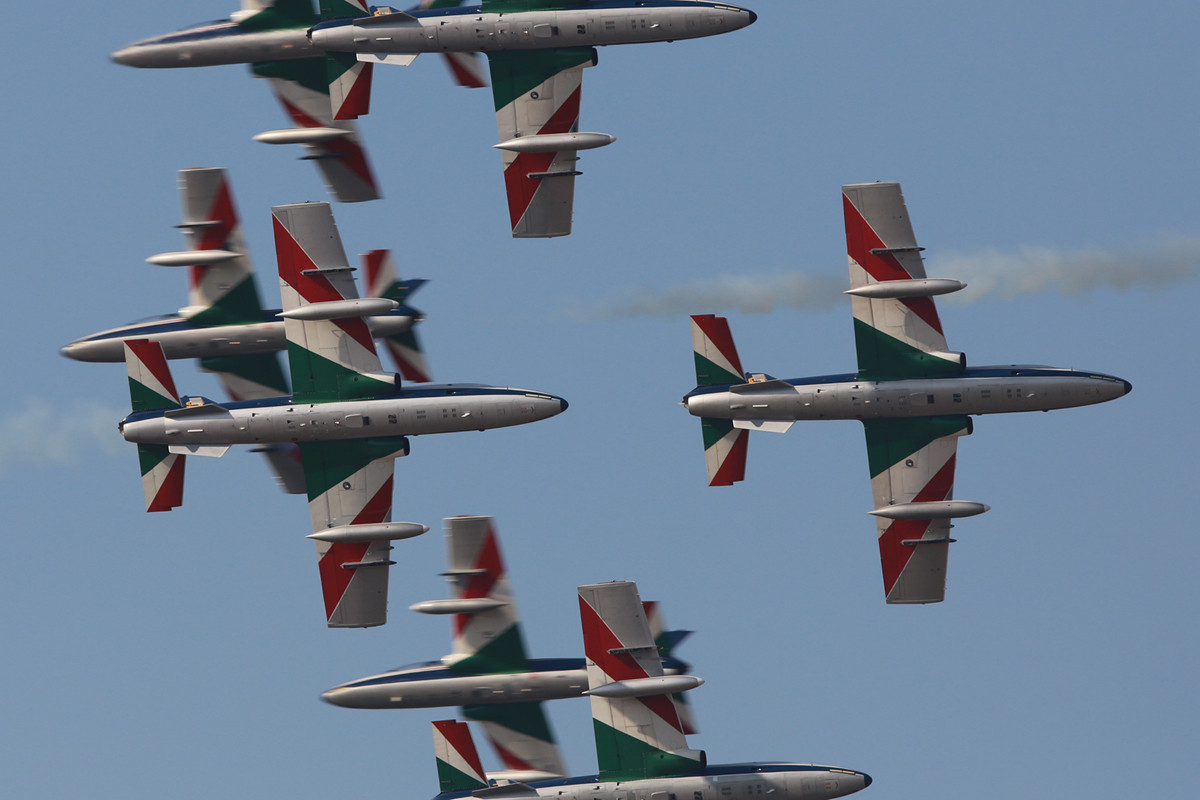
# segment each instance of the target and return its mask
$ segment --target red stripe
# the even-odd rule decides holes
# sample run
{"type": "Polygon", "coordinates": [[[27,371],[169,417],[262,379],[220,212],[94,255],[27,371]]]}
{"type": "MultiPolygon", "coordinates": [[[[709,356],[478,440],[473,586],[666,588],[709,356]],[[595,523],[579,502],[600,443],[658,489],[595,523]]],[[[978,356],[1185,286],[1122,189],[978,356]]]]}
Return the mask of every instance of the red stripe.
{"type": "MultiPolygon", "coordinates": [[[[318,274],[303,275],[301,271],[315,269],[316,265],[278,218],[273,215],[273,226],[279,276],[309,304],[344,299],[324,275],[318,274]]],[[[348,318],[330,321],[370,352],[376,352],[368,326],[363,318],[348,318]]]]}
{"type": "Polygon", "coordinates": [[[146,370],[161,384],[175,402],[179,403],[179,396],[161,346],[158,342],[145,339],[125,340],[126,345],[130,348],[146,370]]]}
{"type": "MultiPolygon", "coordinates": [[[[319,143],[314,146],[330,154],[337,156],[338,162],[365,183],[378,195],[378,189],[371,170],[366,160],[365,151],[357,142],[355,132],[350,135],[319,143]]],[[[326,123],[310,116],[282,96],[277,95],[286,112],[298,127],[325,127],[326,123]]]]}
{"type": "MultiPolygon", "coordinates": [[[[540,179],[526,177],[530,174],[547,172],[557,153],[518,153],[515,159],[509,164],[504,173],[512,227],[515,229],[534,198],[540,185],[540,179]]],[[[581,87],[577,87],[538,132],[539,134],[572,132],[577,127],[580,105],[581,87]]]]}
{"type": "Polygon", "coordinates": [[[344,569],[340,566],[345,563],[356,563],[362,561],[371,543],[348,543],[341,542],[332,544],[318,562],[327,619],[331,618],[354,577],[355,569],[344,569]]]}
{"type": "Polygon", "coordinates": [[[433,721],[434,726],[446,740],[449,746],[463,758],[470,768],[474,770],[477,776],[483,775],[481,761],[472,738],[467,723],[452,720],[433,721]]]}
{"type": "MultiPolygon", "coordinates": [[[[873,254],[870,250],[887,247],[849,199],[843,194],[844,215],[848,254],[878,282],[912,279],[892,253],[873,254]]],[[[942,333],[942,327],[933,301],[930,297],[902,298],[899,300],[938,333],[942,333]]]]}
{"type": "MultiPolygon", "coordinates": [[[[579,601],[586,657],[594,663],[613,681],[618,681],[649,677],[632,656],[624,652],[614,653],[608,652],[625,646],[581,595],[579,601]]],[[[655,715],[679,731],[683,732],[683,726],[673,703],[666,694],[635,698],[655,715]]]]}
{"type": "MultiPolygon", "coordinates": [[[[484,572],[470,577],[462,595],[463,598],[482,598],[488,596],[504,572],[502,561],[493,527],[489,523],[472,568],[484,572]]],[[[455,614],[455,636],[461,636],[472,614],[455,614]]]]}
{"type": "Polygon", "coordinates": [[[531,770],[535,769],[534,765],[522,759],[510,750],[502,746],[502,744],[493,737],[490,740],[494,749],[509,770],[531,770]]]}
{"type": "MultiPolygon", "coordinates": [[[[915,551],[914,547],[901,544],[904,540],[922,539],[931,524],[931,520],[894,520],[879,537],[879,544],[885,591],[885,595],[889,594],[915,551]]],[[[935,502],[944,500],[950,495],[953,485],[956,455],[952,455],[921,491],[913,497],[912,502],[935,502]]]]}
{"type": "Polygon", "coordinates": [[[709,486],[726,486],[744,480],[747,456],[749,430],[736,429],[736,435],[729,453],[720,465],[709,486]]]}
{"type": "Polygon", "coordinates": [[[727,361],[734,367],[734,371],[740,376],[745,374],[740,359],[728,325],[727,318],[708,314],[706,315],[693,315],[691,318],[727,361]]]}
{"type": "MultiPolygon", "coordinates": [[[[213,202],[204,221],[215,221],[221,223],[210,227],[200,229],[198,243],[196,249],[201,250],[223,249],[228,242],[232,231],[238,224],[238,219],[226,178],[222,173],[218,180],[217,190],[214,195],[213,202]]],[[[189,280],[191,289],[196,290],[209,267],[204,265],[193,265],[189,270],[189,280]]]]}
{"type": "Polygon", "coordinates": [[[459,85],[469,88],[482,88],[487,85],[479,73],[469,66],[477,63],[473,54],[465,53],[445,53],[445,60],[451,71],[454,78],[459,85]]]}
{"type": "Polygon", "coordinates": [[[167,460],[173,460],[164,479],[146,511],[151,512],[168,511],[183,504],[183,495],[184,475],[186,457],[171,454],[167,460]]]}
{"type": "Polygon", "coordinates": [[[353,119],[369,113],[371,85],[374,64],[361,62],[357,62],[355,66],[346,74],[351,76],[352,84],[341,105],[334,116],[335,120],[353,119]]]}
{"type": "Polygon", "coordinates": [[[376,249],[362,255],[366,280],[367,295],[380,296],[383,289],[379,284],[382,277],[381,273],[389,250],[383,249],[376,249]]]}
{"type": "Polygon", "coordinates": [[[404,350],[393,342],[385,339],[384,342],[396,363],[403,379],[412,382],[430,382],[433,378],[407,359],[404,350]]]}

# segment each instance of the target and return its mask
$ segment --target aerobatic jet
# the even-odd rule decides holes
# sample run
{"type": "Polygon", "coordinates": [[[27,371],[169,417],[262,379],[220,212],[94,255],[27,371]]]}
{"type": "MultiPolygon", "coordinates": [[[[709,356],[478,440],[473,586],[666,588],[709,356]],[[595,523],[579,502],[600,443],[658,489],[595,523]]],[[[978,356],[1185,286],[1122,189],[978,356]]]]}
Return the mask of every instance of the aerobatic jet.
{"type": "Polygon", "coordinates": [[[120,63],[144,67],[200,66],[272,60],[274,64],[309,63],[322,55],[327,63],[331,124],[297,122],[305,130],[272,132],[266,141],[307,141],[304,137],[340,136],[337,126],[369,112],[371,74],[374,63],[408,65],[421,53],[439,53],[454,58],[454,72],[462,85],[483,85],[470,57],[481,52],[488,57],[501,150],[512,232],[518,238],[563,236],[571,232],[574,186],[579,151],[605,146],[616,140],[611,134],[579,131],[582,71],[598,62],[597,46],[670,41],[708,36],[744,28],[756,20],[754,12],[728,4],[693,0],[484,0],[478,5],[430,2],[407,11],[365,4],[364,0],[320,0],[320,21],[305,30],[298,24],[280,29],[273,20],[303,17],[301,0],[277,0],[275,6],[239,19],[137,42],[112,55],[120,63]]]}
{"type": "MultiPolygon", "coordinates": [[[[147,339],[161,343],[166,359],[196,358],[201,369],[214,374],[232,400],[257,400],[289,394],[289,389],[277,351],[285,349],[284,323],[277,309],[263,309],[228,178],[221,168],[181,169],[178,174],[183,213],[182,229],[188,249],[158,254],[147,259],[150,264],[187,268],[188,304],[175,313],[161,315],[82,337],[60,349],[62,354],[75,360],[93,362],[125,362],[124,340],[147,339]]],[[[429,366],[413,328],[424,316],[408,304],[408,298],[426,282],[418,278],[400,282],[389,250],[375,250],[363,255],[366,295],[397,301],[394,309],[366,319],[373,335],[384,344],[405,380],[422,383],[432,380],[429,366]]],[[[267,457],[281,487],[292,494],[306,491],[295,445],[272,444],[258,448],[267,457]]]]}
{"type": "Polygon", "coordinates": [[[704,800],[770,795],[782,800],[829,800],[856,792],[872,784],[870,776],[853,770],[821,765],[772,762],[708,765],[703,751],[689,749],[676,709],[666,695],[700,686],[703,680],[689,675],[665,675],[634,583],[616,582],[579,587],[579,599],[599,773],[594,775],[533,782],[495,783],[485,774],[466,723],[445,720],[432,723],[440,790],[436,800],[464,798],[553,798],[557,800],[618,800],[683,797],[704,800]]]}
{"type": "Polygon", "coordinates": [[[725,318],[707,315],[692,316],[693,347],[698,386],[682,399],[690,414],[701,418],[710,485],[728,485],[744,479],[749,430],[785,433],[798,420],[856,419],[864,425],[885,592],[887,603],[930,603],[943,601],[951,520],[988,511],[985,504],[952,499],[957,440],[973,431],[970,415],[1057,409],[1099,403],[1123,396],[1131,390],[1129,381],[1101,373],[1037,366],[968,367],[963,353],[949,352],[933,297],[965,288],[961,281],[927,277],[898,182],[844,185],[843,199],[858,372],[786,380],[744,372],[725,318]]]}
{"type": "Polygon", "coordinates": [[[385,623],[389,541],[424,533],[423,524],[391,522],[393,459],[409,454],[409,436],[514,426],[554,416],[566,409],[566,400],[545,393],[473,384],[451,384],[404,388],[397,374],[384,374],[365,319],[397,306],[386,298],[359,298],[330,209],[327,203],[307,203],[272,208],[292,389],[291,396],[219,404],[202,397],[179,396],[159,343],[139,338],[124,342],[133,411],[118,426],[125,439],[137,444],[147,511],[166,511],[181,504],[186,455],[222,456],[232,444],[266,445],[295,442],[301,454],[314,538],[317,544],[327,617],[330,627],[363,627],[385,623]]]}
{"type": "MultiPolygon", "coordinates": [[[[490,778],[527,781],[566,775],[564,763],[542,707],[542,701],[584,696],[588,680],[583,657],[529,659],[493,520],[485,516],[458,516],[444,520],[449,569],[444,574],[452,589],[452,598],[419,602],[410,608],[421,613],[453,615],[453,652],[438,661],[421,662],[342,684],[322,694],[322,700],[347,708],[416,708],[460,705],[462,718],[479,722],[505,766],[504,772],[489,772],[490,778]]],[[[668,675],[686,672],[689,666],[670,655],[673,648],[687,636],[688,631],[665,631],[657,603],[646,602],[646,612],[668,675]]],[[[687,732],[694,732],[690,711],[681,694],[674,697],[687,732]]]]}

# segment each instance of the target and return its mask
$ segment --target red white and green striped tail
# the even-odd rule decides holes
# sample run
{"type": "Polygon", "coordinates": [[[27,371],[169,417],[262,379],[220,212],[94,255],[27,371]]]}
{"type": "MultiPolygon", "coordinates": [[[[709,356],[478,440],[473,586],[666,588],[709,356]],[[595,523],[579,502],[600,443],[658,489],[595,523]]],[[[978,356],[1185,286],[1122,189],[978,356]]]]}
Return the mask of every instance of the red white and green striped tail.
{"type": "Polygon", "coordinates": [[[863,380],[897,380],[954,373],[963,369],[963,354],[947,352],[947,344],[932,296],[962,289],[966,285],[956,280],[928,279],[898,182],[847,185],[842,187],[851,295],[859,378],[863,380]]]}
{"type": "MultiPolygon", "coordinates": [[[[382,297],[406,305],[409,296],[426,282],[422,279],[414,279],[402,282],[398,277],[390,250],[374,250],[362,255],[367,288],[365,295],[373,297],[382,297]]],[[[414,328],[410,327],[407,331],[385,337],[381,339],[404,379],[413,382],[428,382],[432,380],[430,368],[414,328]]]]}
{"type": "Polygon", "coordinates": [[[451,720],[433,721],[433,737],[440,792],[467,791],[483,788],[488,785],[476,747],[470,733],[467,723],[451,720]]]}
{"type": "MultiPolygon", "coordinates": [[[[579,601],[597,752],[601,780],[623,780],[696,774],[706,766],[704,752],[688,749],[683,724],[668,693],[680,687],[665,681],[660,657],[649,627],[636,586],[629,581],[579,586],[579,601]]],[[[668,680],[678,680],[687,676],[674,676],[668,680]]],[[[700,680],[690,678],[694,687],[700,680]]]]}
{"type": "MultiPolygon", "coordinates": [[[[740,384],[745,383],[743,368],[726,318],[709,314],[691,316],[695,368],[698,386],[740,384]]],[[[707,475],[709,486],[725,486],[744,480],[749,436],[749,430],[735,428],[731,420],[702,417],[701,421],[705,453],[707,475]]]]}
{"type": "Polygon", "coordinates": [[[395,302],[379,298],[359,298],[329,204],[325,203],[303,203],[272,208],[287,346],[294,401],[316,403],[383,397],[395,392],[394,377],[382,374],[380,362],[365,317],[396,308],[395,302]]]}
{"type": "Polygon", "coordinates": [[[373,71],[373,63],[358,61],[354,53],[327,53],[326,62],[331,108],[334,120],[351,120],[369,113],[371,87],[373,71]]]}
{"type": "MultiPolygon", "coordinates": [[[[158,410],[181,407],[180,399],[160,344],[147,340],[127,340],[124,345],[132,407],[134,411],[158,410]]],[[[185,463],[185,456],[171,453],[167,445],[151,444],[137,444],[137,450],[147,512],[167,511],[182,504],[185,463]]]]}
{"type": "MultiPolygon", "coordinates": [[[[673,657],[673,648],[690,635],[692,631],[680,630],[667,630],[664,614],[658,601],[643,601],[643,609],[660,658],[673,657]]],[[[671,695],[682,724],[684,734],[689,735],[699,733],[693,711],[683,692],[678,692],[671,695]]]]}

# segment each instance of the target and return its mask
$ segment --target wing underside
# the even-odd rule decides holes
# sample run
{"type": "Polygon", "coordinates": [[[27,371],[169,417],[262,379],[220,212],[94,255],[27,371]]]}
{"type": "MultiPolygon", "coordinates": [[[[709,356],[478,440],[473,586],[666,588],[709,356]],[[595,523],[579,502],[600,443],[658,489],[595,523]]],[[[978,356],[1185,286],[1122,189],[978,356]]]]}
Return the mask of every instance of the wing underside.
{"type": "Polygon", "coordinates": [[[531,238],[561,236],[570,234],[573,208],[574,180],[578,174],[576,150],[540,146],[535,137],[578,132],[582,76],[583,69],[595,63],[595,52],[589,47],[545,50],[494,52],[488,54],[511,225],[514,238],[531,238]]]}
{"type": "Polygon", "coordinates": [[[895,510],[913,503],[939,503],[952,499],[958,437],[970,432],[969,418],[956,416],[919,419],[864,421],[885,593],[888,604],[941,602],[944,598],[951,518],[915,518],[895,510]]]}

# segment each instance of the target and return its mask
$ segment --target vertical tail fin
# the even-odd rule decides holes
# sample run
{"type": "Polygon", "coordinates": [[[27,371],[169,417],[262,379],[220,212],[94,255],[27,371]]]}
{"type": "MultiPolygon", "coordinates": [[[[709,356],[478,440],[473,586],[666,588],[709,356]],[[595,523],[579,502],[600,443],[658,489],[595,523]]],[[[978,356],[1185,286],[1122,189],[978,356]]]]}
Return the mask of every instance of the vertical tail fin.
{"type": "MultiPolygon", "coordinates": [[[[709,314],[691,316],[694,360],[698,386],[739,384],[745,381],[743,368],[726,318],[709,314]]],[[[709,486],[725,486],[744,480],[749,430],[735,428],[730,420],[701,418],[709,486]]]]}
{"type": "Polygon", "coordinates": [[[468,706],[461,708],[463,718],[481,724],[488,739],[506,768],[502,773],[488,773],[489,777],[519,781],[542,780],[566,775],[565,764],[546,717],[541,702],[518,702],[468,706]]]}
{"type": "MultiPolygon", "coordinates": [[[[390,250],[373,250],[363,255],[366,290],[365,295],[393,300],[405,307],[409,297],[426,282],[421,279],[399,280],[390,250]]],[[[410,327],[407,331],[383,337],[382,340],[404,379],[413,382],[428,382],[433,380],[427,360],[414,329],[410,327]]],[[[420,313],[412,309],[413,319],[420,318],[420,313]]]]}
{"type": "Polygon", "coordinates": [[[333,120],[351,120],[369,114],[371,85],[373,73],[373,64],[368,62],[359,62],[354,53],[326,53],[326,66],[333,120]]]}
{"type": "MultiPolygon", "coordinates": [[[[147,340],[127,340],[124,345],[132,407],[135,412],[182,407],[179,396],[160,344],[147,340]]],[[[146,508],[149,512],[167,511],[182,504],[185,463],[185,456],[170,453],[166,444],[137,444],[146,508]]]]}
{"type": "Polygon", "coordinates": [[[706,764],[703,751],[688,749],[681,719],[669,697],[648,685],[663,677],[662,664],[635,585],[629,581],[579,586],[579,601],[600,777],[603,781],[696,774],[706,764]]]}
{"type": "Polygon", "coordinates": [[[440,791],[443,792],[476,789],[486,787],[487,783],[480,759],[467,724],[453,720],[433,721],[433,736],[440,791]]]}

